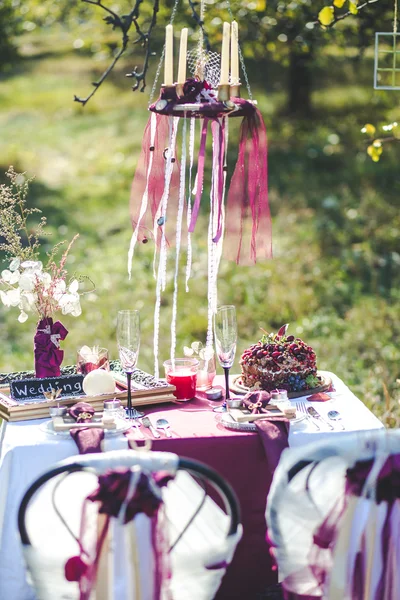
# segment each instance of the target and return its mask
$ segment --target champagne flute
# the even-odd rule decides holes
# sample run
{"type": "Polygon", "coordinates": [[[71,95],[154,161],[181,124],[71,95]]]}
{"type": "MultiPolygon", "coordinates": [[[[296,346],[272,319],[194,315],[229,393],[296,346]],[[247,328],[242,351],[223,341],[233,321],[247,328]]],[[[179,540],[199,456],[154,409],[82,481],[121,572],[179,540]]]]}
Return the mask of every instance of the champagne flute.
{"type": "Polygon", "coordinates": [[[117,341],[120,361],[123,369],[127,377],[127,392],[128,394],[126,412],[127,417],[135,419],[144,415],[132,407],[131,384],[132,373],[135,369],[138,357],[140,344],[140,322],[139,311],[135,310],[122,310],[118,311],[117,322],[117,341]]]}
{"type": "Polygon", "coordinates": [[[226,394],[225,395],[225,402],[221,406],[214,408],[215,412],[226,412],[226,400],[230,398],[229,385],[229,371],[233,364],[236,352],[237,334],[237,327],[235,306],[231,305],[219,306],[214,317],[214,332],[217,358],[220,364],[224,369],[226,394]]]}

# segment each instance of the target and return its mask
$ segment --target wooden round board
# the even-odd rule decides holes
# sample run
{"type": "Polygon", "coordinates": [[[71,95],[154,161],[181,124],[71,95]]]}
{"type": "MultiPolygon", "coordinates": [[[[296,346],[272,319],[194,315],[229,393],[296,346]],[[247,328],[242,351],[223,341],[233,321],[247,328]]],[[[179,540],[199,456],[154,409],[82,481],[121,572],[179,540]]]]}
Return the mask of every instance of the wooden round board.
{"type": "MultiPolygon", "coordinates": [[[[332,382],[330,378],[324,374],[318,372],[317,375],[321,381],[321,385],[311,389],[304,390],[298,391],[288,392],[288,397],[291,399],[307,396],[321,392],[326,391],[331,386],[332,382]]],[[[244,386],[241,380],[241,375],[237,375],[232,377],[230,385],[230,390],[237,394],[245,394],[249,392],[249,388],[244,386]]]]}

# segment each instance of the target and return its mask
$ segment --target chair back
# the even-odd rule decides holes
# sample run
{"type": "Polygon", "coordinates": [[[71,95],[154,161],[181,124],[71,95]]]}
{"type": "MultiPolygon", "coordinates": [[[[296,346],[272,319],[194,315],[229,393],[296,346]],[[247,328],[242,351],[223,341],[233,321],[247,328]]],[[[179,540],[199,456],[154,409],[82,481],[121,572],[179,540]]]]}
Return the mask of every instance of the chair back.
{"type": "Polygon", "coordinates": [[[268,533],[286,597],[291,600],[318,598],[333,600],[386,600],[397,597],[389,594],[389,587],[397,582],[392,579],[400,569],[400,545],[395,541],[400,529],[400,431],[377,430],[366,432],[353,432],[298,448],[285,450],[274,476],[267,502],[266,516],[268,533]],[[393,540],[390,557],[384,549],[393,540]]]}
{"type": "MultiPolygon", "coordinates": [[[[222,477],[207,465],[166,452],[148,452],[127,450],[73,457],[60,463],[37,479],[26,492],[20,506],[18,520],[19,531],[30,578],[39,600],[83,600],[87,598],[99,600],[155,600],[168,597],[167,592],[174,598],[207,600],[214,597],[241,535],[239,508],[234,492],[222,477]],[[74,577],[81,564],[75,557],[83,558],[86,564],[86,554],[91,546],[95,547],[102,534],[107,516],[98,511],[99,502],[90,502],[88,498],[104,479],[121,472],[121,467],[128,471],[129,483],[124,501],[125,506],[120,507],[117,517],[110,517],[99,556],[94,560],[96,573],[92,589],[85,593],[84,575],[78,582],[66,580],[66,572],[71,566],[74,577]],[[163,488],[155,486],[153,496],[146,495],[143,506],[131,521],[125,523],[120,511],[126,510],[126,516],[131,507],[133,478],[153,490],[154,480],[161,477],[172,478],[163,488]],[[151,511],[152,503],[159,493],[161,503],[156,528],[151,511]],[[214,501],[218,495],[224,510],[214,501]]],[[[118,494],[113,486],[111,496],[118,494]]]]}

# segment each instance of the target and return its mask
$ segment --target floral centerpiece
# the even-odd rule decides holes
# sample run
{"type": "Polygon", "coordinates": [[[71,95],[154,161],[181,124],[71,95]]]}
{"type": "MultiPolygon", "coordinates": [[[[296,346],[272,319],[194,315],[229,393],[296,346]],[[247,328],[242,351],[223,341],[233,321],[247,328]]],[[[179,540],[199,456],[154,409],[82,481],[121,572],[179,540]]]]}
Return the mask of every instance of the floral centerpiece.
{"type": "Polygon", "coordinates": [[[29,221],[32,215],[41,212],[38,208],[30,208],[27,203],[30,180],[10,167],[6,174],[10,182],[0,186],[0,251],[4,251],[8,267],[2,270],[0,280],[0,300],[6,308],[14,307],[19,310],[18,322],[23,323],[28,319],[30,313],[34,313],[38,320],[34,343],[35,371],[37,377],[59,376],[63,355],[60,344],[68,334],[67,330],[59,321],[53,322],[54,314],[59,311],[65,315],[70,314],[76,317],[81,314],[80,295],[79,289],[82,278],[69,278],[65,267],[68,254],[78,235],[71,240],[57,262],[56,257],[66,242],[57,243],[47,255],[47,260],[44,265],[40,259],[41,238],[50,235],[46,230],[46,218],[41,216],[38,223],[32,225],[29,221]]]}

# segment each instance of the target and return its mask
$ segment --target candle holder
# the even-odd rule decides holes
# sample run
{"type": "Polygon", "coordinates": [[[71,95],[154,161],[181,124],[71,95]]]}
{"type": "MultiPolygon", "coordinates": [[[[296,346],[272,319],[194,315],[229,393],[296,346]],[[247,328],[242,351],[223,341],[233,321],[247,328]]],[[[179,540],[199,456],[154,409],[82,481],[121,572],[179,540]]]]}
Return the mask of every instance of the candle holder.
{"type": "Polygon", "coordinates": [[[230,96],[234,98],[240,98],[240,89],[241,85],[240,82],[230,86],[230,96]]]}
{"type": "Polygon", "coordinates": [[[50,417],[61,417],[66,415],[67,411],[67,407],[60,406],[58,405],[59,406],[49,407],[49,413],[50,417]]]}
{"type": "Polygon", "coordinates": [[[218,87],[218,100],[222,102],[226,102],[230,100],[230,96],[231,88],[229,84],[220,84],[218,87]]]}
{"type": "Polygon", "coordinates": [[[176,84],[169,85],[163,84],[162,83],[160,97],[165,100],[176,100],[177,98],[176,84]]]}
{"type": "Polygon", "coordinates": [[[176,95],[179,99],[180,98],[184,96],[184,84],[182,83],[177,83],[175,87],[176,95]]]}

